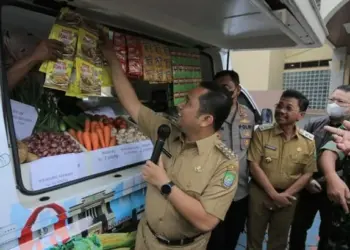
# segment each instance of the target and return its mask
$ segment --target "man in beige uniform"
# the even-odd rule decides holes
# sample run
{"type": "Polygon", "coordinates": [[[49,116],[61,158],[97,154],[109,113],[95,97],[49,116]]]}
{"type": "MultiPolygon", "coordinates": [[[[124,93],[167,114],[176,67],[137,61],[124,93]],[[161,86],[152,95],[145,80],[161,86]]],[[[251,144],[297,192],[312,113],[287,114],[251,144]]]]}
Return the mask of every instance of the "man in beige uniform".
{"type": "Polygon", "coordinates": [[[136,250],[191,249],[205,250],[212,229],[224,218],[234,196],[238,179],[238,162],[236,157],[217,137],[216,133],[229,114],[232,104],[230,94],[214,82],[204,83],[199,87],[189,92],[186,103],[180,107],[179,128],[140,103],[130,83],[124,75],[119,62],[113,51],[111,44],[107,42],[102,51],[111,66],[113,82],[120,101],[131,116],[135,120],[142,131],[154,141],[157,139],[157,129],[162,124],[168,124],[171,128],[171,133],[165,144],[163,154],[158,166],[148,161],[143,170],[143,176],[148,185],[146,199],[145,214],[140,223],[138,229],[136,244],[136,250]]]}
{"type": "Polygon", "coordinates": [[[303,118],[308,106],[309,102],[302,94],[294,90],[286,90],[282,95],[279,102],[276,107],[275,114],[276,124],[261,125],[254,133],[248,153],[248,161],[250,161],[250,169],[252,176],[252,180],[250,184],[250,194],[248,224],[248,250],[257,250],[262,249],[262,245],[267,227],[268,227],[268,239],[267,250],[279,250],[286,249],[289,231],[295,209],[298,192],[307,184],[315,171],[317,171],[315,153],[315,144],[313,135],[296,127],[296,122],[303,118]]]}

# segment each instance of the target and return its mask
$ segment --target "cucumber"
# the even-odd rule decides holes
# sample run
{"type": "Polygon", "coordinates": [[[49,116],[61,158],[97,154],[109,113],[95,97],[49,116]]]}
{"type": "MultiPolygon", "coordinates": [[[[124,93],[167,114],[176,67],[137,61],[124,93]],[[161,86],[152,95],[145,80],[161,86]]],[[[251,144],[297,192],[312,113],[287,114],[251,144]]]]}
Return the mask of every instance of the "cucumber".
{"type": "Polygon", "coordinates": [[[79,131],[77,130],[82,130],[82,127],[79,126],[75,120],[75,119],[70,118],[73,116],[65,116],[62,118],[65,123],[71,128],[74,128],[72,129],[79,131]]]}
{"type": "Polygon", "coordinates": [[[66,129],[66,125],[65,122],[61,121],[59,125],[60,130],[61,132],[65,132],[67,128],[66,129]]]}

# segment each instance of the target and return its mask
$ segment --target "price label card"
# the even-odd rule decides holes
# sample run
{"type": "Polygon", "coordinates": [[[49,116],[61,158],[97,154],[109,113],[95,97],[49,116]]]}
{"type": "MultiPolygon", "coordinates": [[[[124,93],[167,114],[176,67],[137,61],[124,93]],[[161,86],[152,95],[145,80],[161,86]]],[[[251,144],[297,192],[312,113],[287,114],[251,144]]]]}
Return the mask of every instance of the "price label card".
{"type": "Polygon", "coordinates": [[[121,154],[120,150],[118,146],[114,146],[114,147],[105,148],[97,150],[90,152],[90,155],[92,159],[93,168],[95,174],[119,168],[124,166],[122,162],[123,162],[121,158],[121,154]]]}
{"type": "Polygon", "coordinates": [[[21,140],[31,135],[35,125],[37,121],[38,115],[34,107],[17,101],[11,100],[11,104],[13,119],[15,130],[17,140],[21,140]]]}
{"type": "Polygon", "coordinates": [[[153,145],[151,141],[152,140],[144,140],[146,141],[137,142],[128,144],[120,145],[120,149],[122,161],[124,165],[124,166],[133,164],[144,161],[149,160],[152,154],[153,150],[153,145]]]}
{"type": "Polygon", "coordinates": [[[34,190],[39,190],[45,188],[50,187],[74,180],[83,177],[79,175],[81,172],[80,168],[84,167],[84,163],[82,161],[84,152],[79,154],[67,154],[43,158],[30,163],[30,168],[32,188],[34,190]]]}

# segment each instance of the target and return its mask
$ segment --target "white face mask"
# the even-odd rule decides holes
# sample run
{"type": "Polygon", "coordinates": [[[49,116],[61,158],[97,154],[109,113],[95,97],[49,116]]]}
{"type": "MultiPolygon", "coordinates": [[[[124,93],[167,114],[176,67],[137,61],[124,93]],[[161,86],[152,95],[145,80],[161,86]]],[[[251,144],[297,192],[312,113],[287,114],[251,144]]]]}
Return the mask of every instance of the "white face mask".
{"type": "Polygon", "coordinates": [[[345,107],[341,107],[337,104],[336,103],[332,103],[327,105],[327,114],[332,118],[344,118],[346,114],[346,109],[345,107]]]}

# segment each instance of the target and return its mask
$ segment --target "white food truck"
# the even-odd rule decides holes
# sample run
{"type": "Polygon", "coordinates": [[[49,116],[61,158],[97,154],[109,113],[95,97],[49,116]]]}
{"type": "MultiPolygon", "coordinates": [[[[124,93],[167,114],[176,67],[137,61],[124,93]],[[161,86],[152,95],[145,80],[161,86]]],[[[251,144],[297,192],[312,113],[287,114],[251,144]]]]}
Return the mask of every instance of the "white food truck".
{"type": "MultiPolygon", "coordinates": [[[[81,15],[106,26],[155,41],[185,48],[195,48],[200,51],[200,64],[203,80],[211,80],[216,72],[231,68],[229,50],[267,49],[272,48],[308,48],[321,46],[325,41],[327,33],[314,0],[221,0],[211,1],[189,0],[164,1],[156,0],[71,0],[67,1],[35,0],[19,0],[17,1],[1,1],[1,19],[2,30],[21,28],[43,39],[48,37],[49,33],[62,6],[70,6],[81,15]]],[[[116,232],[136,223],[143,211],[145,188],[140,171],[142,164],[150,155],[153,147],[148,142],[134,145],[139,151],[137,163],[123,159],[116,168],[110,167],[114,156],[95,159],[98,155],[85,153],[82,158],[58,160],[54,157],[48,157],[39,164],[20,164],[16,143],[16,137],[5,70],[2,64],[1,70],[0,139],[0,188],[3,192],[4,196],[0,206],[0,249],[45,249],[55,244],[53,238],[58,242],[65,240],[63,235],[70,237],[92,233],[116,232]],[[58,180],[48,185],[39,185],[40,177],[49,182],[50,176],[58,180]]],[[[105,97],[86,98],[82,101],[93,108],[110,106],[117,115],[126,115],[112,94],[112,90],[107,88],[105,97]]],[[[268,122],[247,91],[243,89],[238,101],[250,108],[256,115],[256,121],[268,122]]],[[[0,61],[4,62],[4,54],[2,49],[0,61]]],[[[135,84],[136,91],[139,85],[135,84]]]]}

